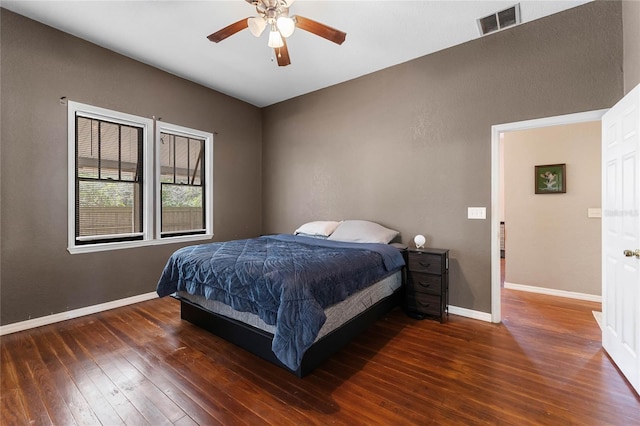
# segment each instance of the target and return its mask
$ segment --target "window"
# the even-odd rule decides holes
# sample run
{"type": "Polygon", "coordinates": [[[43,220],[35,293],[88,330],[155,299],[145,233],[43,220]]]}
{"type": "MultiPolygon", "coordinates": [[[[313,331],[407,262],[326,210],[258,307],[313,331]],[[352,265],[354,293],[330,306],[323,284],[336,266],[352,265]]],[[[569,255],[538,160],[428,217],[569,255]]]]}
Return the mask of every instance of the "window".
{"type": "Polygon", "coordinates": [[[158,123],[157,135],[157,146],[159,185],[158,208],[159,213],[158,222],[159,227],[158,234],[163,238],[185,235],[206,233],[207,223],[210,219],[210,210],[206,175],[209,173],[210,165],[207,141],[211,135],[182,127],[165,123],[158,123]]]}
{"type": "Polygon", "coordinates": [[[154,121],[144,118],[69,101],[68,119],[69,132],[69,252],[76,253],[126,248],[152,244],[203,239],[212,237],[212,158],[213,134],[158,122],[156,132],[152,132],[154,121]],[[152,159],[156,157],[155,169],[152,159]]]}
{"type": "Polygon", "coordinates": [[[78,245],[97,242],[135,240],[143,238],[142,196],[144,191],[142,184],[144,128],[140,127],[76,115],[76,149],[77,157],[75,169],[75,238],[78,245]]]}

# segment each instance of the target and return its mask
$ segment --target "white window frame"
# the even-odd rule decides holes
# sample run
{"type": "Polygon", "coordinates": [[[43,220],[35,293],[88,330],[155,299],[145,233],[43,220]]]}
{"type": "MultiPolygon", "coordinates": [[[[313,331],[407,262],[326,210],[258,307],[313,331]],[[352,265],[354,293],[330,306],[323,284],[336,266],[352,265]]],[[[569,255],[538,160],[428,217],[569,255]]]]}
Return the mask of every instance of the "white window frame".
{"type": "Polygon", "coordinates": [[[213,134],[185,128],[180,126],[158,122],[154,133],[154,120],[73,101],[68,101],[68,226],[68,253],[75,254],[97,252],[140,247],[153,245],[204,240],[211,239],[213,235],[213,134]],[[75,180],[76,156],[76,115],[85,117],[143,128],[143,183],[142,212],[143,218],[142,239],[133,241],[118,241],[76,245],[76,184],[75,180]],[[186,235],[160,238],[160,162],[158,157],[154,163],[156,143],[159,139],[160,131],[171,132],[205,139],[205,190],[207,190],[206,203],[206,229],[204,234],[186,235]]]}
{"type": "Polygon", "coordinates": [[[156,155],[155,176],[156,187],[155,194],[155,235],[160,240],[170,242],[186,242],[213,238],[213,146],[214,138],[212,133],[197,130],[169,123],[158,121],[156,125],[155,141],[156,152],[159,152],[158,145],[161,141],[161,133],[167,133],[185,137],[204,140],[204,186],[206,193],[204,200],[203,207],[205,210],[205,234],[182,235],[172,236],[169,235],[161,236],[161,187],[160,183],[161,167],[160,155],[156,155]]]}

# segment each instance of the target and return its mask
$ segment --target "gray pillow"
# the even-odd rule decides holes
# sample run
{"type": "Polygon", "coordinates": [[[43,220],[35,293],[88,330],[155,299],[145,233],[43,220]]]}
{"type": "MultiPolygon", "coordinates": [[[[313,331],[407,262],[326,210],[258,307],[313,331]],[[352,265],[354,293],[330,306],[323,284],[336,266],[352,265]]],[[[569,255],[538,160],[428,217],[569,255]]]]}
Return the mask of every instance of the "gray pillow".
{"type": "Polygon", "coordinates": [[[329,236],[329,240],[349,242],[376,243],[387,244],[395,238],[400,232],[386,228],[376,223],[363,220],[347,220],[340,223],[334,232],[329,236]]]}
{"type": "Polygon", "coordinates": [[[329,237],[322,235],[312,234],[300,233],[294,234],[299,237],[303,237],[319,239],[326,239],[329,237]]]}

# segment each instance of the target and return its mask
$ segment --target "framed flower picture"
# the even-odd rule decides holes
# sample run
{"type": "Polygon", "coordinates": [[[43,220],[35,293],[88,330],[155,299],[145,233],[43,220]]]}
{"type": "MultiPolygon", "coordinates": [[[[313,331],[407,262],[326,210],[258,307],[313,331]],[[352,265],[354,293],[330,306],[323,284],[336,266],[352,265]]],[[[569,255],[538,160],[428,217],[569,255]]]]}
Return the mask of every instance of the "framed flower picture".
{"type": "Polygon", "coordinates": [[[539,165],[535,166],[534,176],[535,188],[535,194],[543,194],[566,193],[566,164],[553,164],[551,165],[539,165]]]}

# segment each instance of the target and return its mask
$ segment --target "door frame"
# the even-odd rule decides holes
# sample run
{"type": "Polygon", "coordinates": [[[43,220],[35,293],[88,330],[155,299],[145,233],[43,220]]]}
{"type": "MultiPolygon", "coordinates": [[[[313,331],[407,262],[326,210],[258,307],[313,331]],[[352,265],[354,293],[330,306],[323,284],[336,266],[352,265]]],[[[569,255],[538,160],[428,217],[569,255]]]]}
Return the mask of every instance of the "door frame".
{"type": "Polygon", "coordinates": [[[491,322],[496,323],[501,323],[501,288],[500,265],[500,226],[499,213],[501,209],[500,190],[500,179],[502,171],[500,165],[500,134],[507,132],[586,122],[599,121],[608,109],[597,110],[570,114],[501,124],[491,126],[491,258],[491,322]]]}

